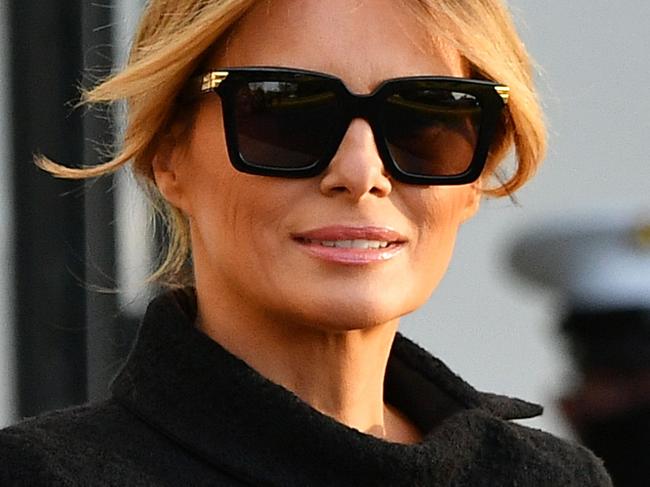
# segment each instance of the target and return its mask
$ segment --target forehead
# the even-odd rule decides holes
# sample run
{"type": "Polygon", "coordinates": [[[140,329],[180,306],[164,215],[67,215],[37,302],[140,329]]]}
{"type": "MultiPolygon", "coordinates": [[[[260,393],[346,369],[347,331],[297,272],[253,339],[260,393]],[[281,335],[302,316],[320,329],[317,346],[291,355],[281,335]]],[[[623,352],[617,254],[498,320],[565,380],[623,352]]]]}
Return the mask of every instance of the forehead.
{"type": "Polygon", "coordinates": [[[369,92],[384,79],[423,74],[461,76],[465,74],[464,62],[459,54],[437,36],[433,28],[417,14],[415,9],[408,6],[409,0],[267,0],[256,4],[218,45],[210,60],[210,67],[261,66],[277,66],[294,67],[326,72],[338,76],[355,92],[369,92]]]}

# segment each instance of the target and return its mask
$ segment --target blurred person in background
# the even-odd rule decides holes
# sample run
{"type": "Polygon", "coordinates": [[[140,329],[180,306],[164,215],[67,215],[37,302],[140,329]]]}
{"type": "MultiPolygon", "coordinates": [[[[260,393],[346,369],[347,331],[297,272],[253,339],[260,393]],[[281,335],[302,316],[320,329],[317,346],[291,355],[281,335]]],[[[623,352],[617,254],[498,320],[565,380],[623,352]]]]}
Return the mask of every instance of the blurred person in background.
{"type": "Polygon", "coordinates": [[[560,330],[567,340],[571,357],[576,367],[577,380],[560,401],[561,409],[580,440],[602,458],[617,487],[635,487],[645,485],[650,474],[649,454],[650,448],[650,223],[630,215],[621,214],[611,217],[601,215],[580,221],[555,222],[522,238],[514,248],[513,261],[517,272],[535,282],[558,292],[565,302],[560,330]]]}
{"type": "Polygon", "coordinates": [[[264,0],[150,0],[145,10],[127,67],[85,95],[88,103],[128,101],[128,123],[123,150],[103,166],[74,169],[41,158],[40,165],[59,178],[90,178],[110,174],[129,163],[168,226],[168,248],[154,277],[171,289],[150,304],[133,349],[107,400],[30,419],[0,432],[0,485],[60,485],[493,486],[604,486],[612,484],[600,461],[584,448],[510,421],[540,415],[541,406],[475,390],[438,360],[397,332],[400,317],[422,307],[446,272],[459,226],[476,214],[482,195],[509,196],[531,178],[546,151],[544,124],[532,81],[530,60],[501,1],[459,2],[440,0],[264,0]],[[514,148],[517,165],[509,173],[501,166],[507,153],[514,148]]]}

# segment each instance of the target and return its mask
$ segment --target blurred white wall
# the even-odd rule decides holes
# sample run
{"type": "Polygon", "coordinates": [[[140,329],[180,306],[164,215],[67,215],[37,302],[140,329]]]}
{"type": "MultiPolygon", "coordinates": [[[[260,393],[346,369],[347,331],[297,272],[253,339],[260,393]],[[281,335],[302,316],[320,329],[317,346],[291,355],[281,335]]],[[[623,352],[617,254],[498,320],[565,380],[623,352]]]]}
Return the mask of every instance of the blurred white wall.
{"type": "Polygon", "coordinates": [[[518,195],[522,208],[516,208],[506,201],[486,202],[477,217],[462,230],[449,274],[426,308],[403,321],[403,330],[439,356],[476,387],[518,396],[545,404],[547,410],[543,418],[527,423],[566,436],[570,434],[553,404],[557,396],[571,384],[570,367],[556,333],[559,302],[551,292],[533,288],[513,277],[507,266],[507,248],[522,230],[571,216],[598,221],[600,213],[622,212],[650,216],[650,158],[648,154],[648,135],[650,128],[650,97],[647,92],[650,75],[650,3],[642,0],[629,0],[624,3],[601,0],[574,0],[567,2],[544,0],[509,0],[527,46],[539,65],[538,80],[550,127],[550,153],[536,179],[518,195]]]}
{"type": "Polygon", "coordinates": [[[10,212],[12,204],[10,177],[12,163],[10,159],[9,146],[11,134],[8,100],[9,96],[8,49],[8,36],[6,2],[0,2],[0,427],[10,423],[14,418],[13,398],[14,376],[12,289],[11,267],[11,216],[10,212]]]}
{"type": "MultiPolygon", "coordinates": [[[[120,292],[118,296],[120,309],[133,316],[137,317],[143,314],[154,290],[141,284],[146,281],[153,266],[153,239],[143,239],[143,235],[149,235],[153,232],[150,226],[150,214],[146,202],[131,173],[121,170],[117,175],[117,182],[115,186],[115,197],[116,205],[115,218],[116,232],[119,236],[117,243],[117,281],[120,292]]],[[[119,68],[126,64],[131,43],[143,5],[143,0],[118,0],[113,11],[113,18],[115,57],[115,65],[119,68]]],[[[121,134],[117,136],[121,139],[121,134]]]]}

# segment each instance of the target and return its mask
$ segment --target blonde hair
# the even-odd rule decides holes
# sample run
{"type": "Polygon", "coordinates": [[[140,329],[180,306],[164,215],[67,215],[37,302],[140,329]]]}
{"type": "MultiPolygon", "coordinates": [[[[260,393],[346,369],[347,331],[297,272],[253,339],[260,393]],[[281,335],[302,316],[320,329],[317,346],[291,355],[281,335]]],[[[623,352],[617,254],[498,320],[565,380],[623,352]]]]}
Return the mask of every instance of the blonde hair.
{"type": "MultiPolygon", "coordinates": [[[[152,163],[159,138],[179,115],[180,105],[177,101],[182,90],[200,65],[206,54],[233,24],[254,4],[257,0],[150,0],[144,12],[125,68],[83,95],[83,104],[101,104],[127,101],[127,121],[122,148],[111,161],[94,166],[72,168],[58,164],[44,157],[37,158],[38,165],[57,177],[73,179],[92,178],[112,173],[129,164],[152,203],[153,209],[163,218],[167,235],[167,245],[152,279],[170,286],[182,286],[192,283],[186,264],[191,254],[188,220],[180,211],[167,203],[157,189],[153,178],[152,163]]],[[[531,61],[513,25],[509,12],[500,0],[401,0],[407,3],[429,28],[434,24],[436,38],[442,38],[456,48],[469,64],[472,76],[494,80],[512,87],[510,101],[487,163],[486,174],[495,175],[510,149],[514,146],[516,166],[513,173],[496,186],[484,189],[485,194],[496,196],[510,195],[530,179],[543,158],[546,147],[545,125],[532,80],[531,61]]]]}

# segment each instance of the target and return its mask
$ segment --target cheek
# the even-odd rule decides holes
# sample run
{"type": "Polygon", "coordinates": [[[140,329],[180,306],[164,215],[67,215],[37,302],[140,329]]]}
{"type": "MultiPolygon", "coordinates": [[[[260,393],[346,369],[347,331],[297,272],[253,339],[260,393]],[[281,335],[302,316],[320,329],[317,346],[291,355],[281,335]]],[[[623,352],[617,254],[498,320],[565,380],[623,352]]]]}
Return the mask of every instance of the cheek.
{"type": "Polygon", "coordinates": [[[219,98],[215,95],[209,102],[203,104],[197,115],[189,144],[187,180],[186,186],[191,204],[191,218],[199,227],[208,231],[212,229],[221,233],[225,241],[225,236],[243,224],[242,219],[254,201],[247,185],[248,181],[232,168],[228,156],[223,127],[219,98]]]}
{"type": "Polygon", "coordinates": [[[430,234],[443,236],[455,236],[462,221],[467,199],[466,192],[457,187],[437,187],[432,189],[430,198],[426,204],[427,209],[423,213],[426,218],[424,226],[430,234]]]}
{"type": "Polygon", "coordinates": [[[196,145],[192,160],[193,168],[191,180],[192,194],[192,229],[195,249],[202,253],[209,268],[223,272],[227,269],[236,269],[227,272],[245,273],[245,269],[254,269],[257,275],[266,274],[281,252],[280,230],[295,198],[286,186],[278,187],[281,180],[249,175],[236,171],[231,165],[225,152],[225,147],[218,147],[214,144],[196,145]]]}
{"type": "MultiPolygon", "coordinates": [[[[267,227],[273,225],[273,210],[270,206],[271,201],[265,198],[265,192],[246,177],[226,168],[215,171],[198,173],[195,181],[194,210],[192,219],[197,235],[211,252],[219,250],[231,254],[222,258],[231,259],[245,252],[248,248],[261,245],[267,227]]],[[[218,164],[225,165],[228,161],[219,161],[218,164]]]]}
{"type": "Polygon", "coordinates": [[[413,207],[418,209],[416,218],[419,230],[414,261],[415,271],[421,275],[423,279],[432,281],[434,288],[446,271],[452,255],[457,233],[464,217],[468,199],[469,189],[464,187],[446,187],[431,187],[422,193],[413,207]]]}
{"type": "Polygon", "coordinates": [[[185,186],[190,199],[191,215],[195,237],[201,240],[206,252],[211,255],[212,265],[222,266],[234,260],[250,262],[257,261],[258,265],[263,265],[265,256],[276,253],[276,234],[289,210],[299,188],[275,178],[267,178],[245,174],[234,169],[229,160],[222,123],[219,99],[215,96],[211,102],[202,105],[197,116],[189,145],[185,186]]]}

